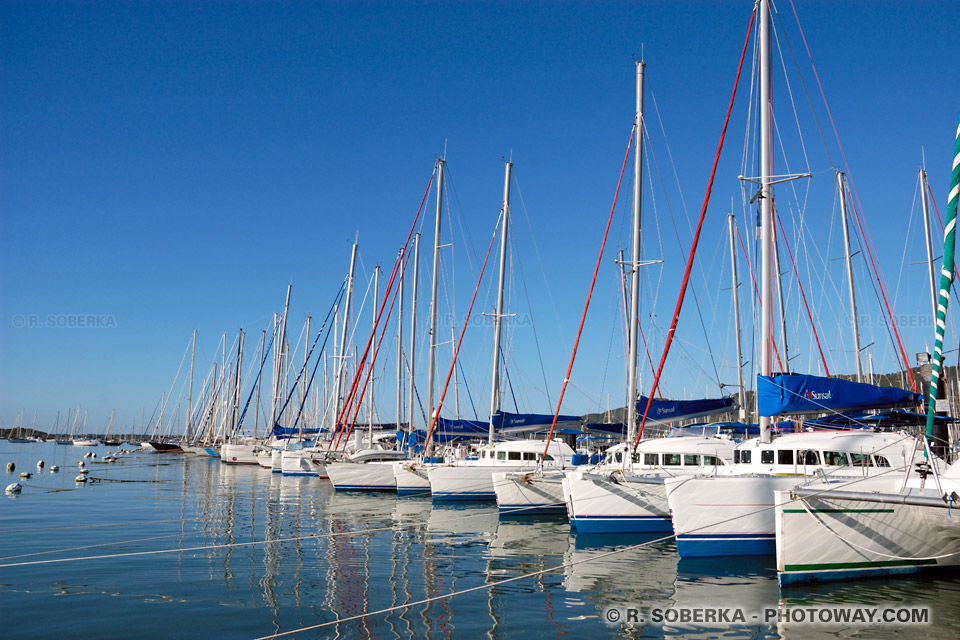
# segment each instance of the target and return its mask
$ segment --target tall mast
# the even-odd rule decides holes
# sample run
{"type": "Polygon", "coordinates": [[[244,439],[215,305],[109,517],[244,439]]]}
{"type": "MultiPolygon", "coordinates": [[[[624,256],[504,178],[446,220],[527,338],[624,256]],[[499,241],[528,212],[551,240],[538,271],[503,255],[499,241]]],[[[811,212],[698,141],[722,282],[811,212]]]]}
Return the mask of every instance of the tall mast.
{"type": "Polygon", "coordinates": [[[186,432],[187,436],[191,435],[192,427],[192,399],[193,391],[194,371],[195,351],[196,345],[197,329],[193,329],[193,334],[191,354],[191,359],[189,379],[188,400],[188,407],[186,432]]]}
{"type": "Polygon", "coordinates": [[[283,396],[284,381],[286,377],[284,369],[287,363],[287,342],[286,338],[288,321],[289,306],[292,288],[292,283],[290,283],[287,290],[283,314],[280,320],[279,343],[276,350],[278,356],[276,384],[277,384],[277,401],[274,410],[274,419],[271,425],[271,431],[279,416],[280,404],[282,404],[283,396]]]}
{"type": "MultiPolygon", "coordinates": [[[[334,414],[338,420],[341,406],[343,391],[343,374],[346,361],[346,340],[349,314],[353,288],[355,264],[358,244],[354,242],[352,247],[350,267],[347,283],[347,288],[341,325],[342,329],[340,339],[339,354],[335,382],[335,397],[334,414]]],[[[336,429],[337,425],[332,425],[332,429],[336,429]]]]}
{"type": "MultiPolygon", "coordinates": [[[[433,275],[430,314],[429,349],[428,364],[427,419],[428,423],[433,419],[434,409],[434,381],[435,377],[437,333],[439,264],[440,259],[441,215],[445,160],[441,158],[437,162],[437,170],[438,174],[433,264],[433,275]]],[[[425,444],[427,453],[433,449],[429,442],[425,444]]]]}
{"type": "MultiPolygon", "coordinates": [[[[637,417],[637,383],[638,329],[640,283],[639,270],[641,255],[641,216],[640,218],[642,175],[644,76],[645,62],[636,61],[636,110],[635,123],[636,139],[634,171],[633,241],[631,271],[631,295],[630,308],[627,387],[628,391],[627,416],[627,442],[632,444],[635,438],[637,417]]],[[[624,456],[624,465],[630,464],[630,456],[624,456]]]]}
{"type": "Polygon", "coordinates": [[[505,176],[503,202],[502,210],[503,214],[502,219],[500,257],[497,303],[494,319],[494,331],[492,379],[488,442],[492,445],[495,436],[494,417],[499,409],[499,398],[500,394],[499,383],[500,350],[502,327],[505,271],[509,223],[510,193],[510,184],[512,168],[512,162],[507,161],[505,165],[505,176]]]}
{"type": "MultiPolygon", "coordinates": [[[[841,203],[842,225],[845,250],[845,259],[847,275],[850,309],[852,320],[853,341],[858,382],[863,382],[863,369],[861,355],[860,336],[858,322],[859,322],[854,284],[851,246],[849,232],[849,220],[847,207],[846,186],[845,176],[843,172],[838,171],[837,176],[839,192],[841,203]]],[[[928,237],[928,251],[929,249],[929,235],[928,237]]]]}
{"type": "MultiPolygon", "coordinates": [[[[310,341],[311,316],[309,313],[306,320],[304,351],[303,372],[301,375],[301,398],[303,402],[303,406],[305,406],[308,392],[306,371],[307,371],[309,347],[310,341]]],[[[304,427],[305,419],[299,420],[300,428],[300,440],[303,439],[302,435],[304,427]]]]}
{"type": "Polygon", "coordinates": [[[413,267],[413,274],[411,300],[410,341],[409,352],[409,387],[408,410],[408,433],[412,435],[414,428],[414,417],[416,401],[415,376],[416,352],[416,325],[418,298],[419,264],[420,250],[419,252],[420,233],[415,233],[413,241],[414,246],[413,267]]]}
{"type": "MultiPolygon", "coordinates": [[[[374,363],[371,359],[370,366],[370,376],[371,380],[374,384],[370,385],[370,391],[368,397],[367,419],[368,425],[368,446],[372,448],[373,444],[372,439],[372,431],[373,419],[375,378],[374,363]]],[[[373,306],[372,331],[376,333],[377,317],[377,303],[379,300],[379,283],[380,269],[379,265],[375,265],[374,272],[374,290],[373,299],[375,303],[373,306]]]]}
{"type": "MultiPolygon", "coordinates": [[[[260,394],[262,379],[262,375],[259,375],[257,381],[255,395],[256,396],[255,403],[254,433],[254,437],[256,437],[258,432],[260,403],[260,394]]],[[[266,356],[265,350],[266,344],[266,330],[262,330],[261,341],[259,348],[261,356],[260,361],[260,371],[262,372],[263,367],[266,356]]],[[[270,425],[270,429],[268,433],[272,433],[273,425],[270,425]]]]}
{"type": "Polygon", "coordinates": [[[397,354],[396,407],[396,414],[397,430],[400,431],[403,418],[403,368],[402,363],[403,351],[402,347],[403,325],[404,289],[405,252],[402,247],[399,253],[400,264],[399,269],[398,296],[397,354]]]}
{"type": "Polygon", "coordinates": [[[233,399],[232,415],[231,422],[234,433],[239,425],[239,408],[240,388],[242,380],[242,362],[244,335],[243,329],[240,328],[238,338],[238,347],[236,365],[233,399]]]}
{"type": "MultiPolygon", "coordinates": [[[[772,276],[773,250],[773,220],[772,216],[773,192],[771,181],[772,165],[771,90],[769,24],[769,0],[760,0],[759,23],[760,95],[760,103],[761,189],[761,338],[761,375],[772,376],[773,280],[772,276]]],[[[763,443],[770,443],[770,417],[759,416],[759,405],[758,412],[761,434],[760,438],[763,443]]]]}
{"type": "Polygon", "coordinates": [[[738,392],[739,414],[741,420],[745,420],[747,411],[743,375],[743,368],[739,303],[739,284],[737,258],[735,246],[735,217],[731,212],[728,216],[729,241],[731,260],[732,288],[733,295],[735,332],[737,359],[738,392]]]}
{"type": "Polygon", "coordinates": [[[924,228],[925,234],[927,260],[927,264],[930,283],[930,290],[933,313],[932,317],[936,320],[937,312],[937,294],[936,277],[930,221],[928,198],[927,174],[924,165],[919,170],[921,185],[920,184],[922,199],[924,228]]]}

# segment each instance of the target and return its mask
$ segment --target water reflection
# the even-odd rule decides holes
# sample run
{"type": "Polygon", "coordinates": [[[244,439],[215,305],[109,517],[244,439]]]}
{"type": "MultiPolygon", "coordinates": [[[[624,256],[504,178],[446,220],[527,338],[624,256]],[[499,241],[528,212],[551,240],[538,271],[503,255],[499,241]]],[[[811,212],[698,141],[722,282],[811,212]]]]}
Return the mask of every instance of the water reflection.
{"type": "Polygon", "coordinates": [[[181,637],[252,637],[325,623],[334,623],[296,637],[454,638],[653,637],[807,637],[818,635],[887,638],[916,635],[916,629],[891,627],[814,628],[772,624],[726,626],[717,624],[629,625],[607,623],[603,615],[612,607],[741,607],[747,610],[781,606],[935,603],[933,626],[923,628],[925,638],[952,637],[960,626],[960,579],[948,577],[818,585],[778,591],[772,558],[679,560],[672,544],[653,536],[588,536],[571,532],[565,519],[546,517],[500,520],[494,506],[434,504],[427,498],[398,499],[390,494],[334,493],[329,482],[310,477],[286,477],[253,467],[223,465],[211,458],[134,454],[121,465],[96,465],[96,474],[113,480],[73,491],[71,475],[79,453],[50,444],[16,454],[18,471],[44,457],[48,470],[36,474],[20,499],[0,501],[0,556],[60,550],[49,557],[75,557],[74,547],[123,542],[112,547],[92,548],[83,554],[179,549],[173,554],[3,569],[4,637],[26,636],[36,626],[36,611],[44,610],[45,634],[61,638],[84,637],[100,610],[136,622],[137,634],[147,639],[167,637],[170,619],[190,619],[181,637]],[[466,590],[462,595],[404,608],[405,604],[466,590]],[[397,609],[350,622],[337,619],[391,608],[397,609]],[[58,475],[48,472],[52,461],[65,470],[58,475]]]}

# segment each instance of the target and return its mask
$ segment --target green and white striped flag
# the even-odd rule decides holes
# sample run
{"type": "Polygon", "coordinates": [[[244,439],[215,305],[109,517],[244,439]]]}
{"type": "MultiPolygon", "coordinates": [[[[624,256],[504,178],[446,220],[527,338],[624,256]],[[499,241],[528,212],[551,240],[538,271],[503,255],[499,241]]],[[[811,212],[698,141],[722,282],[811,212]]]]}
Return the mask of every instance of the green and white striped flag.
{"type": "Polygon", "coordinates": [[[929,442],[932,438],[938,386],[943,358],[943,344],[946,316],[950,293],[951,284],[954,278],[955,231],[960,195],[960,123],[958,125],[955,141],[951,180],[947,208],[947,216],[944,235],[943,265],[941,271],[935,331],[935,342],[927,420],[926,435],[929,442]]]}

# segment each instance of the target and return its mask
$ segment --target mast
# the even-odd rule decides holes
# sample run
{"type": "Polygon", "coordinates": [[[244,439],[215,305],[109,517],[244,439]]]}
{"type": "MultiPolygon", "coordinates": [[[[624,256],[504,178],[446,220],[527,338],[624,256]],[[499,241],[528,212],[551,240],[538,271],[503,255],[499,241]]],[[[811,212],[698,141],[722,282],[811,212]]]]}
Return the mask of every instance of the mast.
{"type": "MultiPolygon", "coordinates": [[[[260,394],[262,379],[262,375],[257,378],[256,390],[254,428],[254,437],[256,437],[258,432],[260,401],[260,394]]],[[[261,355],[260,362],[260,370],[262,371],[266,355],[265,352],[265,346],[266,330],[262,330],[261,341],[259,349],[261,355]]],[[[272,435],[273,425],[270,425],[269,434],[270,432],[272,435]]]]}
{"type": "Polygon", "coordinates": [[[936,320],[937,310],[937,293],[936,278],[933,249],[928,198],[927,174],[924,165],[919,170],[921,185],[921,191],[923,211],[923,217],[926,247],[928,274],[930,281],[930,290],[933,313],[932,317],[936,320]]]}
{"type": "Polygon", "coordinates": [[[743,366],[740,324],[739,297],[739,286],[737,256],[735,246],[735,216],[731,213],[728,217],[729,240],[731,260],[732,285],[737,359],[738,394],[740,420],[745,420],[747,411],[746,407],[745,390],[742,366],[743,366]]]}
{"type": "MultiPolygon", "coordinates": [[[[353,288],[354,278],[354,273],[358,243],[355,241],[352,246],[350,268],[347,283],[347,289],[345,298],[343,318],[341,324],[341,331],[339,350],[339,359],[337,363],[337,367],[335,381],[335,402],[333,415],[339,420],[343,391],[343,375],[346,359],[346,340],[349,314],[353,288]]],[[[332,425],[332,429],[336,429],[337,425],[332,425]]]]}
{"type": "Polygon", "coordinates": [[[488,436],[488,443],[493,445],[495,434],[494,417],[499,409],[500,383],[499,377],[500,351],[502,328],[504,290],[505,276],[505,265],[507,249],[510,200],[510,184],[512,168],[512,162],[507,161],[505,165],[505,175],[502,218],[499,275],[498,286],[497,303],[494,320],[493,366],[489,425],[488,436]]]}
{"type": "Polygon", "coordinates": [[[191,359],[189,379],[188,400],[188,406],[186,432],[187,435],[185,439],[191,434],[192,428],[192,399],[193,391],[194,371],[195,351],[196,345],[197,329],[193,329],[193,335],[191,353],[191,359]]]}
{"type": "MultiPolygon", "coordinates": [[[[305,406],[308,392],[307,385],[307,378],[306,374],[308,363],[308,358],[310,339],[311,315],[308,313],[306,321],[305,332],[303,371],[301,375],[301,400],[305,406]]],[[[299,430],[300,434],[299,439],[303,441],[303,432],[305,419],[299,422],[300,426],[299,430]]]]}
{"type": "MultiPolygon", "coordinates": [[[[427,416],[427,422],[433,420],[434,408],[434,387],[436,360],[436,356],[438,304],[438,293],[441,229],[441,216],[445,160],[441,158],[437,162],[437,170],[438,174],[435,229],[433,264],[433,275],[430,314],[429,349],[428,363],[427,416]]],[[[428,454],[432,451],[431,443],[426,443],[425,450],[428,454]]]]}
{"type": "MultiPolygon", "coordinates": [[[[643,131],[643,104],[644,96],[643,87],[645,63],[641,61],[636,61],[636,114],[635,118],[636,140],[634,171],[633,239],[631,273],[631,289],[629,333],[627,385],[628,392],[627,415],[627,442],[632,445],[635,438],[637,418],[637,387],[638,325],[640,285],[639,273],[641,246],[641,222],[640,213],[641,203],[643,131]]],[[[631,456],[624,456],[624,465],[629,466],[631,456]]]]}
{"type": "MultiPolygon", "coordinates": [[[[370,386],[370,391],[368,397],[367,419],[368,425],[368,447],[372,448],[373,444],[372,439],[372,435],[374,400],[374,395],[375,379],[373,379],[374,384],[370,386]]],[[[375,265],[374,272],[374,288],[373,299],[375,303],[373,306],[372,331],[376,334],[377,322],[377,303],[379,300],[379,283],[380,269],[379,265],[375,265]]],[[[370,378],[374,378],[375,373],[373,360],[370,361],[370,378]]]]}
{"type": "MultiPolygon", "coordinates": [[[[773,261],[773,229],[772,206],[773,193],[771,181],[772,165],[771,90],[769,24],[769,0],[760,0],[759,23],[760,95],[760,105],[761,187],[761,311],[760,319],[761,329],[761,375],[772,376],[772,345],[773,291],[772,265],[773,261]]],[[[764,443],[770,442],[770,417],[759,416],[759,405],[758,412],[761,433],[760,440],[764,443]]]]}
{"type": "Polygon", "coordinates": [[[292,283],[290,283],[287,290],[283,314],[280,320],[280,324],[278,337],[279,343],[275,351],[276,359],[275,394],[275,404],[272,411],[271,431],[279,418],[278,413],[282,399],[282,395],[284,380],[284,367],[286,363],[287,349],[286,333],[290,299],[292,288],[292,283]]]}
{"type": "Polygon", "coordinates": [[[397,432],[401,429],[403,417],[403,368],[402,363],[403,351],[402,347],[403,325],[404,291],[405,251],[401,248],[399,254],[399,260],[398,305],[397,346],[397,365],[396,410],[397,432]]]}
{"type": "Polygon", "coordinates": [[[234,431],[238,428],[239,414],[239,404],[240,390],[242,379],[242,361],[244,337],[244,330],[241,328],[238,335],[238,347],[236,365],[234,390],[232,412],[231,424],[234,431]]]}
{"type": "Polygon", "coordinates": [[[415,377],[416,343],[416,326],[418,295],[419,267],[419,249],[420,233],[415,233],[414,238],[413,275],[411,301],[410,337],[409,358],[409,388],[408,411],[408,434],[412,434],[414,429],[414,417],[416,400],[415,377]]]}
{"type": "MultiPolygon", "coordinates": [[[[845,251],[845,258],[848,286],[850,309],[852,316],[852,326],[857,374],[857,382],[863,382],[863,369],[861,357],[860,335],[859,331],[857,306],[854,285],[851,246],[849,232],[849,220],[847,206],[845,174],[838,170],[837,176],[841,205],[842,223],[845,251]]],[[[930,247],[928,234],[928,252],[930,247]]]]}

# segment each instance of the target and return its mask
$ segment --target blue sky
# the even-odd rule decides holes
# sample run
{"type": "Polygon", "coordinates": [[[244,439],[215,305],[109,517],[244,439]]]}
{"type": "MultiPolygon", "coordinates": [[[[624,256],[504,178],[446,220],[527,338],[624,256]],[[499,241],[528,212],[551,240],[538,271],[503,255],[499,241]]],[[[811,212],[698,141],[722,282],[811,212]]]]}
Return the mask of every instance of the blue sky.
{"type": "MultiPolygon", "coordinates": [[[[11,426],[21,408],[44,424],[79,403],[89,411],[88,425],[104,424],[115,407],[123,424],[151,410],[171,382],[193,329],[198,329],[198,371],[207,371],[222,332],[258,334],[282,307],[286,284],[292,281],[291,335],[297,336],[306,314],[324,315],[348,267],[350,242],[359,236],[363,284],[377,262],[389,269],[404,239],[437,155],[446,151],[453,187],[447,236],[448,293],[461,317],[499,210],[504,157],[515,161],[515,260],[521,261],[512,269],[511,310],[536,322],[539,356],[528,323],[509,332],[510,369],[521,410],[551,412],[565,369],[633,117],[633,61],[641,52],[647,64],[647,101],[653,186],[644,185],[645,255],[665,261],[645,274],[644,308],[656,361],[690,243],[752,7],[749,2],[456,2],[5,2],[0,9],[0,421],[11,426]],[[100,328],[18,327],[16,318],[91,314],[109,324],[100,328]]],[[[933,333],[923,317],[929,306],[922,269],[923,248],[916,208],[916,171],[924,148],[931,186],[943,213],[960,97],[960,49],[954,33],[960,10],[955,2],[862,2],[797,2],[798,14],[820,76],[898,316],[904,316],[906,351],[923,351],[933,333]]],[[[830,160],[841,162],[789,2],[780,0],[775,20],[791,84],[774,73],[778,120],[791,170],[814,172],[805,207],[777,200],[801,264],[800,272],[834,371],[852,371],[843,316],[845,300],[830,160]],[[791,47],[830,149],[827,157],[786,43],[791,47]],[[804,145],[801,149],[791,104],[796,106],[804,145]],[[808,227],[794,232],[801,209],[808,227]]],[[[686,351],[671,358],[663,384],[672,396],[718,392],[716,381],[734,382],[725,222],[732,203],[745,233],[740,183],[750,80],[750,55],[718,174],[695,275],[706,332],[689,303],[679,326],[686,351]]],[[[623,403],[622,342],[612,251],[628,246],[630,180],[626,179],[564,412],[575,413],[623,403]]],[[[468,330],[464,353],[467,381],[481,417],[489,404],[490,330],[468,330]]],[[[816,370],[809,329],[794,285],[787,306],[799,370],[816,370]]],[[[889,340],[875,325],[867,341],[878,372],[894,368],[889,340]]],[[[862,265],[862,316],[880,317],[862,265]]],[[[393,383],[385,376],[377,387],[384,418],[389,420],[393,383]]],[[[490,309],[493,298],[485,282],[477,311],[490,309]]],[[[422,268],[429,273],[427,238],[422,268]]]]}

